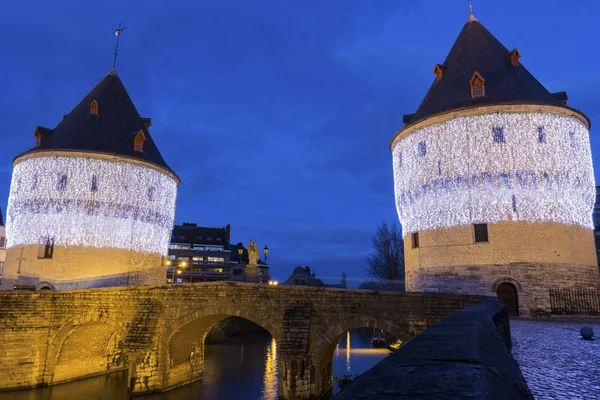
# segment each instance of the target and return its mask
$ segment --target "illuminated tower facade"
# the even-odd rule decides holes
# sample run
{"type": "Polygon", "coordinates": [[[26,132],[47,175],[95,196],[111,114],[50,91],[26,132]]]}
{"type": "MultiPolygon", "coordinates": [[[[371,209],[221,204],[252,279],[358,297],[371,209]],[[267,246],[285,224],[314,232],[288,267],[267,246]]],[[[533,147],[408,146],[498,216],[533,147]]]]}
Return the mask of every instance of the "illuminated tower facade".
{"type": "Polygon", "coordinates": [[[152,285],[165,283],[164,257],[167,251],[174,220],[175,204],[179,179],[164,161],[149,133],[150,118],[141,118],[116,72],[112,70],[96,86],[53,130],[39,126],[35,128],[35,147],[15,158],[7,214],[6,229],[8,245],[2,288],[11,290],[15,285],[48,289],[66,289],[129,285],[152,285]]]}
{"type": "Polygon", "coordinates": [[[566,92],[551,93],[536,80],[521,63],[519,49],[509,51],[478,21],[471,15],[444,62],[434,66],[435,80],[416,112],[404,117],[405,126],[391,140],[394,174],[396,204],[405,239],[406,287],[408,291],[433,291],[496,295],[509,305],[509,313],[526,315],[549,307],[549,288],[597,288],[600,282],[594,244],[592,214],[595,197],[595,187],[589,136],[590,121],[583,113],[568,106],[566,92]]]}

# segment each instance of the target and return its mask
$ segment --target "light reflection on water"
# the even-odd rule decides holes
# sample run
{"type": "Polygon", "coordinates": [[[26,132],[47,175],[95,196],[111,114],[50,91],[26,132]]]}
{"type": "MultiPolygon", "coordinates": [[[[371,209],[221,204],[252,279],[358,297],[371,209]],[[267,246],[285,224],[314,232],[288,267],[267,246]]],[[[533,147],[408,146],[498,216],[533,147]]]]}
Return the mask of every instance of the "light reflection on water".
{"type": "MultiPolygon", "coordinates": [[[[269,335],[247,335],[222,345],[207,345],[205,351],[204,375],[202,381],[183,386],[167,392],[134,397],[135,400],[185,400],[189,399],[206,400],[276,400],[278,392],[278,354],[276,341],[269,335]]],[[[0,392],[0,400],[75,400],[79,399],[94,400],[128,400],[126,371],[122,371],[113,374],[95,377],[54,386],[30,390],[7,392],[0,392]]],[[[373,366],[390,353],[384,349],[370,349],[370,331],[351,331],[338,344],[333,357],[333,376],[361,374],[373,366]]],[[[334,392],[338,391],[337,385],[334,384],[334,392]]]]}

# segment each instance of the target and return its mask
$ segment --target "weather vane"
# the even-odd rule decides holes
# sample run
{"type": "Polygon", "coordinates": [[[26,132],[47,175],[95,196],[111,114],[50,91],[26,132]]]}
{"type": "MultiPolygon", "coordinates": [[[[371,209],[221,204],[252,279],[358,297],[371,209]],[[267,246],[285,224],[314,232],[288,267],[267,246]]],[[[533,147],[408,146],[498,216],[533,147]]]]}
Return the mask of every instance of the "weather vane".
{"type": "Polygon", "coordinates": [[[116,45],[114,49],[114,56],[113,69],[117,68],[116,67],[116,64],[119,48],[118,49],[119,43],[120,33],[126,29],[126,27],[121,27],[121,23],[119,23],[119,28],[115,30],[115,35],[117,38],[116,45]]]}

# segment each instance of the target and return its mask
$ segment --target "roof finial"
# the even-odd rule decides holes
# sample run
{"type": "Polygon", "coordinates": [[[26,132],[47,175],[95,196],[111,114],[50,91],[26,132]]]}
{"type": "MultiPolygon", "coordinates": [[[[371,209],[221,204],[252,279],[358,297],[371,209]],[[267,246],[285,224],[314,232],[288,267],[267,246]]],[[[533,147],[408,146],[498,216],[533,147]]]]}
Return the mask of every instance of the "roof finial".
{"type": "Polygon", "coordinates": [[[121,27],[121,21],[119,24],[119,28],[115,30],[115,34],[117,38],[116,45],[114,49],[115,50],[114,55],[113,70],[115,70],[116,66],[116,64],[119,48],[118,49],[120,34],[121,32],[127,28],[125,27],[121,27]]]}
{"type": "Polygon", "coordinates": [[[469,0],[469,16],[468,20],[469,22],[473,21],[477,21],[478,20],[474,17],[473,13],[472,0],[469,0]]]}

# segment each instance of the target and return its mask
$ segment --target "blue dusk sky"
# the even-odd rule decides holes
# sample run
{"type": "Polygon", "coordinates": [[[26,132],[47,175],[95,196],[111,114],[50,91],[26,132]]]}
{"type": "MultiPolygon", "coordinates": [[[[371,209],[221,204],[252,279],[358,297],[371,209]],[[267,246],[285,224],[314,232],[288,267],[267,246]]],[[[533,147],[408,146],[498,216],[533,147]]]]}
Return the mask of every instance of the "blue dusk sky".
{"type": "MultiPolygon", "coordinates": [[[[232,224],[232,242],[254,240],[270,248],[271,274],[283,281],[297,265],[310,265],[325,282],[338,282],[344,270],[352,287],[367,277],[363,260],[371,250],[371,237],[380,221],[397,221],[389,141],[402,124],[402,114],[415,112],[432,82],[434,63],[442,63],[468,17],[468,0],[323,0],[105,1],[4,1],[0,18],[1,61],[0,66],[0,205],[6,209],[14,156],[34,146],[33,132],[36,124],[53,128],[111,68],[115,29],[121,20],[128,29],[122,33],[117,71],[142,116],[153,118],[151,133],[168,165],[181,177],[175,223],[189,222],[218,227],[232,224]]],[[[593,123],[600,123],[600,50],[597,33],[600,5],[597,1],[532,0],[474,1],[474,14],[508,49],[519,47],[522,62],[549,91],[568,91],[570,105],[587,113],[593,123]]],[[[600,147],[594,127],[590,135],[597,165],[600,147]]]]}

